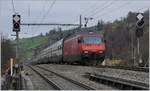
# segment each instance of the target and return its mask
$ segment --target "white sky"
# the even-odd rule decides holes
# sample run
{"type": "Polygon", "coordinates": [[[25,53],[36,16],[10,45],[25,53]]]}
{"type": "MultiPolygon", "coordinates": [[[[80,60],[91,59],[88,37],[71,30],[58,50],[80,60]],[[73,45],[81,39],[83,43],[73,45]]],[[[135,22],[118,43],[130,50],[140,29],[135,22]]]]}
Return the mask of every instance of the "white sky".
{"type": "MultiPolygon", "coordinates": [[[[56,0],[56,1],[52,8],[47,12],[50,6],[54,0],[13,0],[14,2],[15,11],[19,13],[21,16],[21,22],[24,23],[29,23],[27,22],[34,23],[42,23],[40,22],[47,23],[79,23],[79,16],[81,13],[82,17],[91,17],[94,19],[90,21],[89,20],[88,26],[91,26],[97,24],[97,21],[102,19],[105,22],[111,22],[117,19],[120,19],[120,17],[125,17],[129,11],[143,12],[149,8],[150,8],[150,1],[148,0],[56,0]],[[44,15],[46,15],[44,19],[43,18],[44,15]]],[[[10,35],[15,33],[12,32],[12,15],[14,14],[12,6],[12,0],[0,0],[0,29],[1,33],[2,33],[10,38],[14,37],[10,35]]],[[[20,38],[21,37],[28,37],[38,35],[38,34],[47,32],[51,29],[59,27],[57,26],[21,26],[20,38]]],[[[62,29],[67,29],[72,28],[74,27],[62,27],[62,29]]],[[[82,23],[84,23],[84,19],[82,19],[82,23]]]]}

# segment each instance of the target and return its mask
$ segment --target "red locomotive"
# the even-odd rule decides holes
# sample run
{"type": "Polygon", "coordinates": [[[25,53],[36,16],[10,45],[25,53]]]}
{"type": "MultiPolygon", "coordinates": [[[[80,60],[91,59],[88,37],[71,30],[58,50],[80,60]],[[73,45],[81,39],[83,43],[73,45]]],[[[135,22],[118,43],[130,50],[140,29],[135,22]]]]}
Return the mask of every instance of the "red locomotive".
{"type": "Polygon", "coordinates": [[[103,38],[99,35],[97,34],[93,34],[94,33],[90,34],[82,34],[76,35],[67,39],[64,40],[63,56],[63,60],[66,62],[72,62],[72,63],[74,62],[84,64],[93,64],[97,63],[96,64],[100,62],[100,63],[104,61],[106,48],[105,45],[103,38]]]}

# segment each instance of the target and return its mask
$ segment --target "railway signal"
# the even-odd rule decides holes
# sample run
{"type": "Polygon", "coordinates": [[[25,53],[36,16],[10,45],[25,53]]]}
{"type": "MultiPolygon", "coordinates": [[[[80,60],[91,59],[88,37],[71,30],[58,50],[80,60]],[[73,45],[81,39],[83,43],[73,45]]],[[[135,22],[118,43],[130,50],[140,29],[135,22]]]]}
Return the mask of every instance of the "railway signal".
{"type": "Polygon", "coordinates": [[[143,13],[137,13],[136,20],[137,20],[136,25],[137,29],[136,30],[136,36],[139,37],[143,36],[143,32],[144,24],[144,17],[143,13]]]}
{"type": "Polygon", "coordinates": [[[13,32],[19,32],[20,30],[20,15],[16,14],[14,14],[13,17],[13,32]]]}
{"type": "Polygon", "coordinates": [[[20,24],[21,20],[21,16],[19,14],[15,13],[14,15],[13,13],[13,30],[12,28],[13,32],[16,32],[16,35],[13,36],[16,36],[16,59],[19,64],[19,59],[18,61],[19,57],[18,54],[19,56],[18,50],[19,46],[18,48],[19,44],[18,46],[19,36],[20,28],[21,22],[20,24]]]}
{"type": "Polygon", "coordinates": [[[143,35],[143,33],[144,29],[143,31],[144,25],[144,14],[142,13],[137,13],[136,18],[137,22],[136,23],[136,30],[137,44],[137,57],[139,65],[143,62],[141,57],[140,50],[140,37],[144,36],[143,35]]]}

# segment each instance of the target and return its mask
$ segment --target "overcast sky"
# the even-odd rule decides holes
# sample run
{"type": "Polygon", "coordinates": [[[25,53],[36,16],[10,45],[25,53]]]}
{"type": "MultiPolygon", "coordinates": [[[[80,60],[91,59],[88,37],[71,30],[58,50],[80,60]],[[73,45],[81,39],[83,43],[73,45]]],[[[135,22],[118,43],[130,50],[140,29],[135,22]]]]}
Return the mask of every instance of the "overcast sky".
{"type": "MultiPolygon", "coordinates": [[[[90,21],[89,20],[88,26],[92,26],[97,24],[97,21],[102,19],[105,22],[111,22],[117,19],[120,19],[120,17],[125,17],[129,11],[140,12],[142,12],[150,8],[150,2],[149,0],[4,0],[0,0],[0,29],[1,33],[2,33],[10,38],[14,37],[10,35],[15,33],[12,32],[12,15],[16,12],[18,12],[21,16],[21,22],[24,23],[42,23],[40,22],[47,23],[79,23],[79,16],[81,13],[83,20],[82,18],[82,23],[84,23],[85,22],[83,17],[91,17],[94,19],[90,21]],[[15,11],[13,9],[13,5],[14,4],[14,7],[15,11]],[[12,5],[12,1],[13,1],[13,3],[12,5]]],[[[41,31],[44,35],[44,33],[49,31],[51,29],[59,27],[57,26],[21,26],[20,38],[21,37],[29,37],[37,35],[41,33],[41,31]]],[[[62,27],[62,29],[65,29],[74,28],[70,26],[71,27],[62,27]]]]}

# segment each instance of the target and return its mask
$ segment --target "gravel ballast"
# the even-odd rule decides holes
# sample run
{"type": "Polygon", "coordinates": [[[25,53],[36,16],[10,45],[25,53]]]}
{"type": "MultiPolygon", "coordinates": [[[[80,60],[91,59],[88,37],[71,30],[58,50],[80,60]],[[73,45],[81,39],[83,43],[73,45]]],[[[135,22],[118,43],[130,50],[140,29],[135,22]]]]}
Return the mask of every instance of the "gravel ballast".
{"type": "Polygon", "coordinates": [[[42,64],[44,65],[39,65],[47,68],[48,68],[54,71],[58,71],[58,72],[71,77],[71,76],[76,77],[77,75],[77,78],[84,78],[81,76],[88,72],[90,73],[94,73],[107,76],[114,77],[118,78],[125,79],[138,82],[149,84],[149,73],[136,71],[127,70],[119,69],[103,68],[90,67],[86,66],[79,66],[69,65],[65,65],[49,64],[42,64]]]}
{"type": "MultiPolygon", "coordinates": [[[[28,78],[31,80],[33,87],[32,91],[33,90],[54,90],[53,87],[52,87],[46,82],[37,74],[32,70],[28,67],[26,66],[24,66],[24,75],[25,73],[27,77],[28,75],[28,78]]],[[[30,90],[31,90],[31,89],[30,88],[30,90]]]]}
{"type": "Polygon", "coordinates": [[[40,67],[45,67],[43,68],[49,69],[62,75],[66,77],[68,77],[74,80],[82,83],[87,85],[88,86],[89,86],[98,90],[107,90],[105,89],[110,90],[117,90],[112,87],[97,83],[89,80],[83,77],[84,73],[83,75],[83,72],[79,71],[81,72],[76,72],[78,71],[74,70],[74,67],[70,66],[68,66],[72,69],[68,69],[67,65],[62,65],[66,67],[61,67],[61,65],[40,65],[40,67]],[[54,66],[56,67],[53,67],[54,66]]]}

